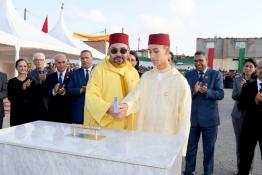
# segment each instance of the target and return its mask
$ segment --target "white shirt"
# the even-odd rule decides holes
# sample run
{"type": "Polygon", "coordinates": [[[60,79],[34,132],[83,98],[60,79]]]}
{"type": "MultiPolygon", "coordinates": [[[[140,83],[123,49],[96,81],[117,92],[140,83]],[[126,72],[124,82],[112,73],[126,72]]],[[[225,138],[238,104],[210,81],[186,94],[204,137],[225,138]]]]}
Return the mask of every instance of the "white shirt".
{"type": "Polygon", "coordinates": [[[62,72],[57,72],[58,80],[59,80],[60,73],[62,73],[62,82],[64,82],[64,78],[66,73],[66,70],[62,72]]]}
{"type": "Polygon", "coordinates": [[[84,68],[83,67],[85,76],[86,77],[87,70],[90,78],[90,74],[93,67],[93,65],[88,68],[89,69],[84,68]]]}
{"type": "MultiPolygon", "coordinates": [[[[205,68],[203,71],[204,75],[205,74],[208,68],[205,68]]],[[[198,71],[198,75],[200,76],[200,71],[198,71]]]]}
{"type": "Polygon", "coordinates": [[[262,84],[262,81],[258,79],[257,78],[257,83],[258,91],[259,93],[260,88],[262,88],[260,84],[261,82],[262,84]]]}
{"type": "MultiPolygon", "coordinates": [[[[62,72],[57,72],[58,80],[59,80],[60,73],[62,73],[62,82],[64,82],[64,78],[66,73],[66,70],[62,72]]],[[[52,95],[55,96],[57,94],[54,92],[54,88],[52,91],[52,95]]]]}

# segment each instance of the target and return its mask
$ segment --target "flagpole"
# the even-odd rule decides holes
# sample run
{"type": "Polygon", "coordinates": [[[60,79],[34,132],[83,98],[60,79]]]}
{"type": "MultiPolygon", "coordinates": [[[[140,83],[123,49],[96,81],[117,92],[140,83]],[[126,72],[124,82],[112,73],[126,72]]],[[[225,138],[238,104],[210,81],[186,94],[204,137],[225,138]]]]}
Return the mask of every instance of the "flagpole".
{"type": "Polygon", "coordinates": [[[25,7],[24,12],[24,19],[26,22],[26,17],[27,9],[25,7]]]}

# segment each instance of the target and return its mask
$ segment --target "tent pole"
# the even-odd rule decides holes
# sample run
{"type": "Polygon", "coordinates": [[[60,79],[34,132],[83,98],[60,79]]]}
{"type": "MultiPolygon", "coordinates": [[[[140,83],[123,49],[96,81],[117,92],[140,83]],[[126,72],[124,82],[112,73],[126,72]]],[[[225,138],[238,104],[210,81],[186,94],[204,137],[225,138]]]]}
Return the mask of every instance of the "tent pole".
{"type": "MultiPolygon", "coordinates": [[[[15,63],[19,58],[20,47],[18,46],[15,47],[16,51],[15,58],[15,63]]],[[[14,75],[17,76],[18,74],[19,73],[15,70],[17,69],[14,69],[14,75]]]]}

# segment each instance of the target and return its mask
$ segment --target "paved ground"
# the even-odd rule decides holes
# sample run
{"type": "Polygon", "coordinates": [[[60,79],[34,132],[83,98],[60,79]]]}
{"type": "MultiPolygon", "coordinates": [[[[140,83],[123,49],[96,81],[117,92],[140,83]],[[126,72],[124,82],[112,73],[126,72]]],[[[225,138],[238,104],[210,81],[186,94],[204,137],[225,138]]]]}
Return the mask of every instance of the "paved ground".
{"type": "MultiPolygon", "coordinates": [[[[231,97],[232,90],[230,89],[225,89],[225,97],[220,103],[220,109],[219,107],[221,124],[219,130],[218,137],[216,145],[215,159],[214,174],[217,175],[233,175],[236,171],[236,163],[235,144],[235,140],[232,123],[231,118],[231,111],[234,103],[231,97]]],[[[253,175],[262,175],[262,163],[261,159],[260,152],[257,145],[254,161],[254,168],[252,174],[253,175]]],[[[202,161],[203,155],[202,146],[201,142],[200,141],[198,153],[196,173],[197,175],[201,175],[202,172],[203,174],[202,161]]]]}
{"type": "MultiPolygon", "coordinates": [[[[221,124],[219,128],[218,139],[217,138],[215,157],[215,170],[214,174],[217,175],[233,175],[236,170],[236,164],[235,145],[235,141],[232,124],[231,120],[231,116],[230,116],[233,105],[233,101],[231,98],[232,89],[225,89],[225,98],[220,103],[220,114],[221,124]]],[[[252,174],[253,175],[262,175],[262,163],[259,150],[258,149],[258,144],[257,146],[254,161],[254,168],[252,174]]],[[[202,171],[202,159],[203,155],[202,148],[201,140],[199,144],[199,145],[196,174],[201,175],[202,171]]],[[[9,115],[7,114],[4,121],[4,127],[8,127],[9,125],[9,115]]]]}

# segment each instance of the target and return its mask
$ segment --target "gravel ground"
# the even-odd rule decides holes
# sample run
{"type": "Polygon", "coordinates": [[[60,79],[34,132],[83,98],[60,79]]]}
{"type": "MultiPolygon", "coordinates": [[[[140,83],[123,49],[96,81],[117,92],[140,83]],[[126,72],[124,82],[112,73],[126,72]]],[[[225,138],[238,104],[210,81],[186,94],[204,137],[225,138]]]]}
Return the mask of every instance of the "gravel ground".
{"type": "MultiPolygon", "coordinates": [[[[217,175],[233,175],[236,171],[236,162],[235,145],[235,141],[232,124],[231,120],[231,116],[230,116],[233,105],[233,101],[231,98],[232,89],[225,89],[225,98],[221,101],[219,105],[220,107],[220,116],[221,124],[219,127],[218,139],[217,139],[215,155],[215,159],[214,174],[217,175]]],[[[259,149],[257,144],[256,151],[254,161],[254,167],[252,173],[252,175],[262,175],[262,163],[259,149]]],[[[196,175],[200,175],[203,171],[202,162],[203,158],[203,154],[201,141],[200,139],[199,145],[196,170],[196,175]]],[[[9,114],[8,112],[6,116],[4,119],[4,127],[8,127],[9,125],[9,114]]]]}

